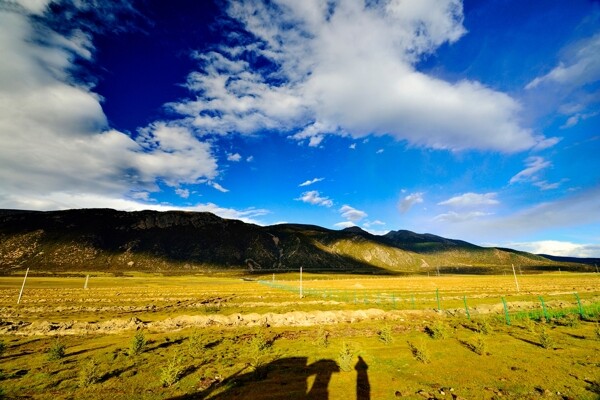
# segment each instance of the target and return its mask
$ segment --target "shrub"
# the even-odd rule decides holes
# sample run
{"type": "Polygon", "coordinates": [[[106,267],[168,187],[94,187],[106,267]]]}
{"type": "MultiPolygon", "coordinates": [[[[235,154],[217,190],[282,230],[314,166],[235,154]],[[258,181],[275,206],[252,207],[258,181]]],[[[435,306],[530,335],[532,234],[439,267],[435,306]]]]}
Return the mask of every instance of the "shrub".
{"type": "Polygon", "coordinates": [[[319,347],[326,348],[329,346],[329,341],[330,333],[321,326],[320,325],[317,335],[317,344],[319,347]]]}
{"type": "Polygon", "coordinates": [[[540,344],[543,348],[547,349],[552,348],[553,344],[553,340],[550,336],[546,327],[542,327],[539,334],[539,338],[540,344]]]}
{"type": "Polygon", "coordinates": [[[183,361],[183,357],[179,354],[175,354],[169,361],[161,370],[160,376],[160,380],[163,387],[169,387],[176,383],[181,377],[184,371],[183,361]]]}
{"type": "Polygon", "coordinates": [[[599,340],[600,340],[600,323],[597,323],[595,329],[596,339],[599,340]]]}
{"type": "Polygon", "coordinates": [[[493,330],[489,321],[487,318],[484,318],[477,322],[477,329],[479,333],[486,335],[491,334],[493,330]]]}
{"type": "Polygon", "coordinates": [[[523,320],[523,327],[529,331],[530,332],[535,332],[536,324],[531,318],[527,317],[526,316],[523,320]]]}
{"type": "Polygon", "coordinates": [[[78,386],[84,388],[89,386],[99,381],[100,377],[99,372],[99,364],[95,359],[91,358],[83,364],[79,372],[78,379],[78,386]]]}
{"type": "Polygon", "coordinates": [[[562,318],[564,325],[568,326],[569,327],[575,327],[579,326],[580,320],[580,318],[578,314],[567,314],[562,318]]]}
{"type": "Polygon", "coordinates": [[[249,353],[250,365],[255,371],[269,362],[270,356],[270,352],[269,352],[271,345],[265,336],[261,329],[253,337],[250,341],[248,348],[249,353]]]}
{"type": "Polygon", "coordinates": [[[443,339],[447,337],[448,337],[448,332],[447,327],[444,323],[444,322],[437,320],[430,328],[429,326],[427,330],[430,336],[434,339],[443,339]]]}
{"type": "Polygon", "coordinates": [[[131,356],[136,356],[142,353],[147,345],[147,341],[143,332],[142,331],[138,331],[132,339],[130,343],[130,346],[128,355],[131,356]]]}
{"type": "Polygon", "coordinates": [[[47,357],[49,361],[56,361],[61,359],[65,356],[66,352],[66,346],[62,343],[57,338],[47,351],[47,357]]]}
{"type": "Polygon", "coordinates": [[[6,349],[6,345],[5,345],[4,341],[0,340],[0,356],[2,356],[6,349]]]}
{"type": "Polygon", "coordinates": [[[355,354],[355,350],[354,347],[346,342],[343,342],[338,357],[339,365],[341,370],[345,372],[352,371],[353,367],[353,362],[355,354]]]}
{"type": "Polygon", "coordinates": [[[392,327],[391,326],[386,324],[383,327],[378,333],[378,339],[382,342],[387,345],[391,344],[393,341],[392,331],[392,327]]]}
{"type": "Polygon", "coordinates": [[[473,352],[474,352],[479,355],[485,355],[487,352],[487,343],[484,335],[480,333],[476,335],[475,339],[469,346],[473,352]]]}
{"type": "Polygon", "coordinates": [[[195,329],[190,336],[188,342],[188,347],[189,353],[195,356],[200,354],[204,348],[202,334],[200,330],[196,329],[195,329]]]}
{"type": "Polygon", "coordinates": [[[425,363],[429,363],[429,356],[427,348],[424,342],[422,341],[421,341],[417,343],[409,342],[408,343],[409,348],[414,358],[418,361],[425,363]]]}

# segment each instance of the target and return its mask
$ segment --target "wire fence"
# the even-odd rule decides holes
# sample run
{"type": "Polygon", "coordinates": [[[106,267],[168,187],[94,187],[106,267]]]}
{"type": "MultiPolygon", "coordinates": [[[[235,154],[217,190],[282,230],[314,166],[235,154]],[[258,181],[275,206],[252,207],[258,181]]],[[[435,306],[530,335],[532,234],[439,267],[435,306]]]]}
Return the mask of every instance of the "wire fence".
{"type": "Polygon", "coordinates": [[[433,309],[440,312],[445,311],[463,315],[470,320],[473,315],[482,314],[491,314],[503,315],[505,323],[510,325],[512,321],[527,318],[536,320],[561,318],[570,315],[574,315],[583,318],[590,318],[600,315],[600,303],[597,296],[590,296],[583,302],[578,292],[567,293],[540,295],[512,295],[513,302],[506,301],[506,296],[493,297],[469,296],[451,292],[443,293],[438,289],[433,292],[418,292],[412,293],[376,290],[372,289],[318,289],[293,285],[272,281],[260,280],[260,284],[276,289],[298,294],[303,298],[316,299],[348,305],[376,307],[392,310],[418,310],[433,309]]]}

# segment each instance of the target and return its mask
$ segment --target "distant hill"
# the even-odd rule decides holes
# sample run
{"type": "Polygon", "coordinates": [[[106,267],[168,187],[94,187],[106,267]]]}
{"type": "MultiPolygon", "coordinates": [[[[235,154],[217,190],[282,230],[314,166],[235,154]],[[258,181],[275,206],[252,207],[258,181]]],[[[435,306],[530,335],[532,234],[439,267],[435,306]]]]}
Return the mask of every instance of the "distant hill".
{"type": "Polygon", "coordinates": [[[570,263],[579,263],[591,265],[600,267],[600,258],[582,258],[574,257],[558,256],[543,254],[537,254],[540,256],[554,261],[570,263]]]}
{"type": "Polygon", "coordinates": [[[254,271],[276,271],[297,270],[301,266],[308,271],[330,271],[364,273],[501,273],[510,269],[512,263],[524,270],[591,270],[594,268],[574,260],[563,261],[508,249],[480,247],[460,240],[447,239],[430,234],[420,234],[404,230],[394,231],[382,236],[373,235],[357,227],[336,231],[313,225],[285,224],[264,227],[221,218],[210,213],[171,211],[167,212],[144,211],[136,212],[125,212],[108,209],[83,209],[46,212],[10,210],[0,210],[0,272],[5,274],[28,267],[40,271],[103,271],[115,273],[134,270],[153,272],[207,272],[231,269],[254,271]]]}

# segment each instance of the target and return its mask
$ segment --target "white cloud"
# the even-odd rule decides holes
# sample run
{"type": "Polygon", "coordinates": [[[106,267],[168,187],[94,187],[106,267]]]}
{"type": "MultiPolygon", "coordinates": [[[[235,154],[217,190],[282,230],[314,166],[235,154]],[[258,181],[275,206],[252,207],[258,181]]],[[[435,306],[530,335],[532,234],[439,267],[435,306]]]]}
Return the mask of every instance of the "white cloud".
{"type": "Polygon", "coordinates": [[[416,192],[408,195],[401,199],[399,203],[399,208],[401,212],[401,213],[405,213],[409,211],[415,204],[422,203],[424,201],[422,192],[416,192]]]}
{"type": "Polygon", "coordinates": [[[301,197],[294,199],[300,201],[314,205],[318,205],[327,207],[331,207],[334,202],[327,197],[322,197],[318,191],[309,191],[302,193],[301,197]]]}
{"type": "Polygon", "coordinates": [[[600,257],[600,245],[596,244],[582,244],[564,241],[546,240],[541,241],[527,242],[509,242],[503,245],[503,246],[536,254],[545,254],[557,256],[591,258],[600,257]]]}
{"type": "Polygon", "coordinates": [[[211,186],[215,189],[223,193],[225,193],[229,192],[229,190],[220,185],[220,184],[216,182],[210,181],[209,184],[211,186]]]}
{"type": "Polygon", "coordinates": [[[462,222],[471,220],[478,219],[485,216],[492,215],[492,214],[480,211],[476,211],[464,212],[459,213],[452,211],[447,213],[439,214],[432,219],[437,222],[446,222],[451,223],[462,222]]]}
{"type": "Polygon", "coordinates": [[[600,54],[600,34],[596,34],[590,38],[585,39],[574,44],[566,52],[567,61],[562,61],[549,72],[545,75],[537,77],[527,84],[526,89],[532,89],[544,84],[555,84],[573,87],[579,87],[600,80],[600,57],[597,56],[600,54]]]}
{"type": "Polygon", "coordinates": [[[366,228],[369,228],[373,226],[381,226],[386,225],[386,223],[379,220],[374,220],[376,221],[368,221],[364,223],[363,222],[363,226],[366,228]]]}
{"type": "Polygon", "coordinates": [[[336,224],[335,222],[334,227],[342,229],[356,226],[353,222],[349,221],[345,221],[337,223],[336,224]]]}
{"type": "Polygon", "coordinates": [[[382,154],[384,151],[384,149],[378,149],[376,152],[376,154],[382,154]]]}
{"type": "MultiPolygon", "coordinates": [[[[176,188],[181,183],[193,183],[206,178],[214,178],[217,174],[217,168],[210,144],[198,141],[187,128],[158,122],[142,130],[136,139],[110,128],[101,107],[99,96],[92,92],[89,84],[76,82],[70,75],[78,58],[92,59],[94,49],[91,38],[79,30],[63,36],[44,26],[43,19],[34,23],[24,8],[18,12],[2,8],[0,12],[0,47],[2,55],[0,66],[0,194],[5,198],[35,196],[44,193],[59,197],[60,193],[74,195],[124,196],[128,193],[140,193],[157,190],[158,180],[176,188]]],[[[43,2],[29,1],[27,7],[36,13],[41,13],[44,7],[43,2]]]]}
{"type": "Polygon", "coordinates": [[[489,193],[481,194],[469,192],[458,196],[453,197],[449,199],[438,203],[438,205],[445,205],[453,207],[457,207],[462,208],[495,205],[499,204],[499,202],[496,198],[498,193],[489,193]]]}
{"type": "Polygon", "coordinates": [[[195,98],[168,105],[172,110],[191,120],[194,127],[207,133],[233,133],[252,134],[266,130],[283,131],[311,146],[319,146],[326,134],[334,134],[358,138],[370,134],[387,134],[420,146],[456,150],[472,148],[512,152],[532,148],[540,139],[519,124],[521,108],[518,102],[507,94],[493,90],[478,82],[465,80],[452,83],[417,71],[415,64],[443,44],[455,42],[464,34],[462,4],[459,0],[384,1],[366,4],[358,0],[322,2],[312,1],[279,0],[267,3],[248,0],[229,2],[228,16],[241,23],[248,35],[232,34],[231,39],[239,44],[196,55],[203,68],[188,77],[187,86],[195,98]],[[268,59],[274,68],[256,69],[241,54],[268,59]]]}
{"type": "Polygon", "coordinates": [[[254,156],[250,156],[248,157],[247,157],[246,161],[249,162],[253,162],[254,160],[254,156]]]}
{"type": "Polygon", "coordinates": [[[299,187],[303,187],[308,186],[313,184],[324,180],[324,178],[315,178],[311,180],[308,180],[300,184],[299,183],[299,187]]]}
{"type": "Polygon", "coordinates": [[[190,192],[188,189],[184,189],[178,188],[176,190],[175,188],[175,193],[179,196],[185,199],[189,198],[190,192]]]}
{"type": "Polygon", "coordinates": [[[352,143],[349,147],[349,149],[353,149],[352,150],[356,149],[356,143],[352,143]]]}
{"type": "Polygon", "coordinates": [[[548,190],[557,189],[563,183],[568,181],[568,179],[562,179],[561,181],[555,182],[550,183],[550,182],[544,180],[538,181],[533,182],[532,184],[537,187],[538,187],[542,190],[548,190]]]}
{"type": "Polygon", "coordinates": [[[537,174],[544,169],[549,167],[553,164],[543,158],[538,156],[526,158],[526,168],[515,175],[510,179],[509,183],[511,184],[521,182],[525,182],[534,181],[538,179],[537,174]]]}
{"type": "Polygon", "coordinates": [[[359,221],[364,218],[367,217],[367,213],[363,211],[359,210],[356,209],[348,205],[344,205],[339,209],[340,215],[350,221],[354,222],[359,221]]]}
{"type": "Polygon", "coordinates": [[[126,211],[135,211],[146,210],[165,211],[176,210],[202,212],[210,212],[223,218],[241,220],[248,223],[263,225],[257,218],[269,214],[268,210],[264,209],[250,208],[239,210],[231,208],[224,208],[212,203],[201,203],[191,206],[184,207],[160,204],[150,204],[144,203],[134,200],[106,196],[94,194],[80,194],[54,193],[52,194],[42,194],[35,196],[31,196],[21,197],[13,195],[6,196],[0,194],[0,208],[6,208],[12,206],[19,209],[38,210],[49,210],[81,208],[111,208],[126,211]]]}
{"type": "Polygon", "coordinates": [[[227,160],[230,161],[235,162],[239,162],[241,159],[242,158],[240,154],[238,153],[233,153],[235,154],[229,153],[227,155],[227,160]]]}

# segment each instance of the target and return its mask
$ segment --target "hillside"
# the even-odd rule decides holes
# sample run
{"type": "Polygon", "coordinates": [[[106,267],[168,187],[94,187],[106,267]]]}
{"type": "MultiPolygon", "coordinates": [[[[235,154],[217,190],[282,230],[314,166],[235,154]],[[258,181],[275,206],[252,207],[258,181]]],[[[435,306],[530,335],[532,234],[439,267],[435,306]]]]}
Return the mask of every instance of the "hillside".
{"type": "Polygon", "coordinates": [[[125,212],[106,209],[86,209],[47,212],[0,210],[0,273],[8,273],[28,267],[41,271],[94,271],[119,272],[135,270],[153,272],[205,272],[226,269],[241,269],[249,271],[277,271],[294,270],[302,266],[305,270],[371,273],[489,273],[505,271],[513,264],[525,270],[572,269],[584,270],[592,268],[571,260],[567,263],[550,260],[540,256],[508,249],[480,247],[463,241],[407,231],[393,231],[383,236],[372,235],[356,227],[337,231],[311,225],[285,224],[264,227],[221,218],[209,213],[140,211],[136,212],[125,212]]]}

